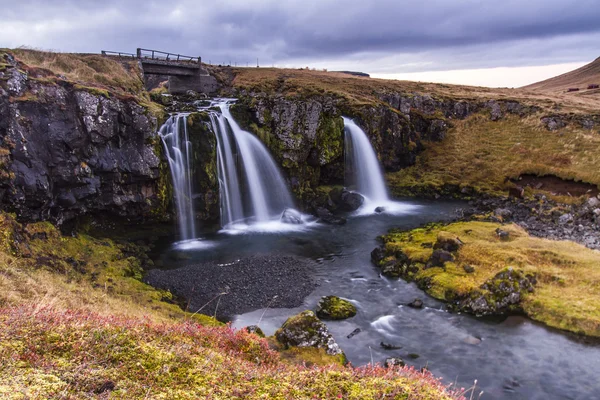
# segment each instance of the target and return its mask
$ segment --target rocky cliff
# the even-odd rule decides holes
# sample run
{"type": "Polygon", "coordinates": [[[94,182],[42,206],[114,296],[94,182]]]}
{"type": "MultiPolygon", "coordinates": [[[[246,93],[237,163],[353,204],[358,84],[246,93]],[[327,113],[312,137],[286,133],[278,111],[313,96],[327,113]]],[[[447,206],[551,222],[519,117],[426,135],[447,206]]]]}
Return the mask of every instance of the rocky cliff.
{"type": "Polygon", "coordinates": [[[0,203],[3,208],[15,212],[19,218],[26,221],[49,220],[60,223],[85,214],[111,215],[136,220],[146,219],[164,211],[165,200],[160,198],[159,175],[160,160],[155,150],[159,148],[156,134],[157,118],[131,97],[115,95],[106,90],[84,87],[60,77],[47,79],[48,70],[39,74],[28,72],[9,54],[4,54],[0,70],[0,169],[0,203]]]}
{"type": "Polygon", "coordinates": [[[283,93],[258,93],[241,90],[236,93],[240,100],[231,111],[241,126],[256,134],[265,142],[284,169],[294,192],[300,200],[309,202],[316,197],[315,188],[321,185],[344,184],[344,131],[342,115],[354,118],[368,135],[386,171],[393,172],[414,164],[418,155],[424,148],[424,143],[442,141],[454,120],[464,119],[475,113],[484,113],[493,121],[499,120],[509,113],[524,116],[539,111],[535,106],[527,106],[515,101],[501,101],[465,100],[446,98],[437,98],[426,94],[391,92],[375,93],[378,101],[355,104],[342,97],[334,95],[287,96],[283,93]]]}

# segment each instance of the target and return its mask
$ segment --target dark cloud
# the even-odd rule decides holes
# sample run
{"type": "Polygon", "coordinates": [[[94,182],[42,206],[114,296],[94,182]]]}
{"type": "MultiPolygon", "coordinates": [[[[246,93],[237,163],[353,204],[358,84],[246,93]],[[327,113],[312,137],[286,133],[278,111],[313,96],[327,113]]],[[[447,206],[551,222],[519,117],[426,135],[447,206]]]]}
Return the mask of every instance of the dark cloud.
{"type": "Polygon", "coordinates": [[[50,49],[97,52],[102,49],[134,51],[136,47],[148,47],[201,56],[216,63],[228,62],[253,63],[259,58],[262,64],[294,65],[345,66],[376,72],[408,72],[412,71],[545,64],[589,60],[600,55],[600,8],[595,0],[568,2],[561,0],[500,1],[480,0],[428,0],[330,1],[322,0],[286,1],[259,0],[255,1],[217,0],[192,1],[188,0],[159,1],[73,0],[33,0],[11,1],[0,0],[0,27],[0,46],[14,47],[22,45],[50,49]]]}

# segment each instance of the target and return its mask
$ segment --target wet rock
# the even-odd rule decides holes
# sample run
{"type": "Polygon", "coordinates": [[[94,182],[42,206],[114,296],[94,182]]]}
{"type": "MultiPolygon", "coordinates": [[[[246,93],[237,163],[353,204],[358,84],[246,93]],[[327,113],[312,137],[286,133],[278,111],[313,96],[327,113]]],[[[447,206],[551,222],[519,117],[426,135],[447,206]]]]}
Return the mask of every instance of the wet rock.
{"type": "Polygon", "coordinates": [[[297,315],[289,318],[275,334],[276,340],[288,348],[291,347],[312,347],[325,349],[326,353],[330,355],[335,355],[342,354],[342,351],[329,332],[326,325],[316,317],[312,311],[305,311],[297,315]]]}
{"type": "Polygon", "coordinates": [[[350,318],[356,315],[357,311],[356,307],[348,301],[335,296],[325,296],[320,299],[317,305],[316,313],[319,318],[331,320],[341,320],[350,318]]]}
{"type": "Polygon", "coordinates": [[[381,343],[380,341],[380,345],[383,349],[388,350],[392,350],[401,349],[402,347],[403,346],[393,345],[395,344],[386,343],[382,341],[381,343]]]}
{"type": "Polygon", "coordinates": [[[475,272],[475,268],[467,264],[463,265],[463,268],[466,273],[471,273],[475,272]]]}
{"type": "Polygon", "coordinates": [[[329,210],[323,207],[319,207],[316,211],[318,217],[319,217],[320,221],[325,223],[337,225],[342,225],[346,223],[346,218],[333,215],[329,210]]]}
{"type": "Polygon", "coordinates": [[[377,207],[376,207],[374,211],[377,213],[381,213],[385,211],[386,209],[385,207],[379,206],[377,207]]]}
{"type": "Polygon", "coordinates": [[[423,308],[423,302],[421,299],[417,298],[411,302],[406,305],[409,306],[409,307],[419,309],[423,308]]]}
{"type": "Polygon", "coordinates": [[[420,355],[416,353],[410,353],[406,355],[408,356],[407,357],[411,359],[415,360],[421,357],[420,356],[420,355]]]}
{"type": "Polygon", "coordinates": [[[403,367],[406,365],[404,361],[399,357],[389,357],[391,358],[387,358],[384,363],[385,368],[398,367],[396,366],[403,367]]]}
{"type": "Polygon", "coordinates": [[[446,262],[454,261],[454,256],[449,252],[445,250],[439,249],[433,252],[425,267],[425,269],[436,267],[444,267],[446,262]]]}
{"type": "Polygon", "coordinates": [[[384,259],[385,257],[385,249],[382,247],[376,247],[371,253],[371,258],[372,262],[377,263],[384,259]]]}
{"type": "Polygon", "coordinates": [[[296,224],[296,225],[304,223],[303,222],[301,213],[296,210],[290,208],[286,208],[282,214],[281,219],[280,219],[282,223],[292,224],[296,224]]]}
{"type": "Polygon", "coordinates": [[[262,338],[266,337],[265,336],[264,332],[262,330],[259,326],[255,325],[252,325],[245,327],[245,329],[247,332],[255,334],[262,338]]]}
{"type": "Polygon", "coordinates": [[[348,336],[347,334],[347,338],[350,339],[362,331],[361,330],[360,328],[356,328],[356,329],[352,331],[348,336]]]}
{"type": "Polygon", "coordinates": [[[364,198],[360,193],[354,192],[344,190],[341,194],[340,198],[340,202],[339,206],[340,210],[350,212],[357,210],[364,202],[364,198]]]}

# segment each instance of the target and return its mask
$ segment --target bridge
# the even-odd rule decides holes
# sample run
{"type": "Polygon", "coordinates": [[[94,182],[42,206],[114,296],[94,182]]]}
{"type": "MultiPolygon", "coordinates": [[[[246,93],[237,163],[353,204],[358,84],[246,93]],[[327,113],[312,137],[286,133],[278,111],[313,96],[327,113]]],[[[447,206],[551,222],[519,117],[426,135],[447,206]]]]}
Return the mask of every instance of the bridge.
{"type": "Polygon", "coordinates": [[[123,58],[130,58],[139,60],[145,79],[151,75],[156,75],[168,77],[169,85],[169,93],[174,94],[183,94],[190,90],[200,93],[212,94],[218,90],[218,85],[216,79],[208,73],[206,69],[202,67],[202,62],[201,57],[195,57],[155,50],[138,48],[136,54],[107,51],[103,50],[101,55],[123,58]]]}

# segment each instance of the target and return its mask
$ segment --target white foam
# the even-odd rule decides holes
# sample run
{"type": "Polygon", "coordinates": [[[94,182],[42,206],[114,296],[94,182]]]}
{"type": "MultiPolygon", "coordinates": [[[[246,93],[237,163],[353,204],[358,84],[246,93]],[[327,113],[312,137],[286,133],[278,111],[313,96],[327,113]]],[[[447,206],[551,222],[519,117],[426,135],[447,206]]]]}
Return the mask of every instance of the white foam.
{"type": "Polygon", "coordinates": [[[409,214],[422,207],[421,206],[403,202],[390,200],[384,201],[372,201],[365,197],[365,200],[362,206],[351,215],[354,216],[365,216],[381,214],[390,215],[402,215],[409,214]],[[375,212],[376,207],[384,207],[383,211],[379,213],[375,212]]]}
{"type": "Polygon", "coordinates": [[[254,222],[237,222],[227,225],[218,232],[220,233],[228,234],[228,235],[274,233],[305,232],[318,225],[314,218],[306,215],[302,215],[303,224],[291,224],[282,222],[279,218],[266,221],[254,222]]]}
{"type": "Polygon", "coordinates": [[[213,241],[209,241],[198,239],[192,239],[190,240],[186,240],[174,243],[173,247],[179,250],[201,250],[216,247],[217,243],[213,241]]]}
{"type": "Polygon", "coordinates": [[[394,328],[392,327],[391,322],[396,317],[393,315],[387,315],[381,317],[374,321],[370,324],[374,329],[380,333],[384,334],[388,334],[394,332],[394,328]]]}

